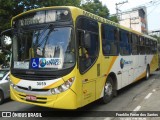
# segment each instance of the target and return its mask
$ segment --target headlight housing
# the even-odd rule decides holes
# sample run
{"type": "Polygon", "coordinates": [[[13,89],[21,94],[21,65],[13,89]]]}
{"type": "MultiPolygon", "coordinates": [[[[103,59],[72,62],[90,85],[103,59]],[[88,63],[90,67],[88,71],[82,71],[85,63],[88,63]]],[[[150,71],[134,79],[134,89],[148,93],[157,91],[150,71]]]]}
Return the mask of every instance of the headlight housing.
{"type": "Polygon", "coordinates": [[[13,84],[11,80],[10,79],[9,83],[12,87],[12,88],[16,89],[17,86],[13,84]]]}
{"type": "Polygon", "coordinates": [[[65,83],[55,88],[52,88],[51,91],[52,94],[58,94],[67,90],[71,87],[75,79],[75,77],[73,77],[71,78],[64,82],[65,83]]]}

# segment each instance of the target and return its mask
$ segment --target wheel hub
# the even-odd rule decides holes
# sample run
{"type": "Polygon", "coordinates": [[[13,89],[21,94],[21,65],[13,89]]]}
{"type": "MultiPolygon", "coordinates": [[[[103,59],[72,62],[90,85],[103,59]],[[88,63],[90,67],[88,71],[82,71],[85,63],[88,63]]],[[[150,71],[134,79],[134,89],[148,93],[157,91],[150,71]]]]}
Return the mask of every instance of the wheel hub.
{"type": "Polygon", "coordinates": [[[113,90],[112,87],[111,83],[106,83],[105,87],[105,91],[104,89],[106,95],[110,96],[111,95],[113,90]]]}

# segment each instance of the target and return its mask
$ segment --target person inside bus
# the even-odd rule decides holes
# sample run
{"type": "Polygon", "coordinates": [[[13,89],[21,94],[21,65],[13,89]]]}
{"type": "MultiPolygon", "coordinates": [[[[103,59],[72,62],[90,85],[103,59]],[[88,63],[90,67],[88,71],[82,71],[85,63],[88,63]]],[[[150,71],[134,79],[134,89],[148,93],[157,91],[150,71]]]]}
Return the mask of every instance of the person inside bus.
{"type": "Polygon", "coordinates": [[[106,54],[110,54],[111,50],[111,47],[109,41],[107,45],[107,41],[108,40],[104,39],[102,44],[103,46],[103,53],[106,54]]]}
{"type": "Polygon", "coordinates": [[[84,35],[82,32],[81,35],[79,38],[80,38],[79,41],[79,52],[80,64],[83,71],[84,68],[84,70],[88,68],[91,64],[91,61],[89,53],[89,49],[90,45],[89,47],[89,42],[87,44],[87,40],[88,41],[90,41],[86,39],[90,39],[90,35],[91,34],[87,33],[84,35]]]}

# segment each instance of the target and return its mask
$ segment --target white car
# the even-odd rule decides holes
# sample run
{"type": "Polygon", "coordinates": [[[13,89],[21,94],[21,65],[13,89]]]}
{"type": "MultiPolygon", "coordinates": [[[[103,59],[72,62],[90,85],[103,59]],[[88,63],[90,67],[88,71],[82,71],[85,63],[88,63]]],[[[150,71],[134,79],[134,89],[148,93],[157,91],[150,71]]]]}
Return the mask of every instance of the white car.
{"type": "Polygon", "coordinates": [[[1,69],[0,72],[0,104],[2,104],[6,98],[9,98],[10,96],[9,81],[9,73],[10,75],[9,69],[1,69]]]}

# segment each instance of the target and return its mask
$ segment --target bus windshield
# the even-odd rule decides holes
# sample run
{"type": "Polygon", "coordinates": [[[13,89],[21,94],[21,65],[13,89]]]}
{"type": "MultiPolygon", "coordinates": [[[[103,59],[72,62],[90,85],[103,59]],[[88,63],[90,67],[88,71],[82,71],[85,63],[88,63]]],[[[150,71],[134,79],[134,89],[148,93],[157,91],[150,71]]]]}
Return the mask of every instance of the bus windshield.
{"type": "Polygon", "coordinates": [[[20,69],[51,69],[55,70],[59,69],[63,69],[72,67],[75,63],[75,57],[74,42],[72,38],[72,28],[70,27],[54,27],[49,25],[49,26],[42,29],[37,30],[27,31],[18,32],[13,38],[13,59],[14,63],[13,68],[20,69]]]}

